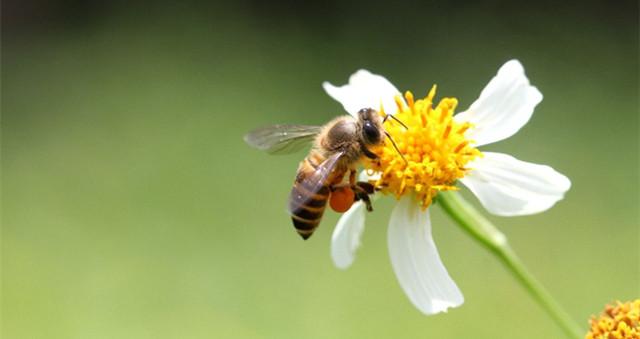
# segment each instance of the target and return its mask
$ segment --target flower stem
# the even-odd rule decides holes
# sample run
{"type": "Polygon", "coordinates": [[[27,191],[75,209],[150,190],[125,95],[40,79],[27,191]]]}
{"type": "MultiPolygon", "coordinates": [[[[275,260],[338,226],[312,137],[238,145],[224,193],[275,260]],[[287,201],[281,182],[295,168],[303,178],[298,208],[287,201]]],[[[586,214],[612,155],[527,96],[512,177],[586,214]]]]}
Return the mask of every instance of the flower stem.
{"type": "Polygon", "coordinates": [[[583,338],[585,333],[563,309],[542,285],[526,268],[509,245],[505,236],[490,222],[456,192],[439,192],[438,197],[438,202],[446,212],[456,221],[458,225],[476,240],[497,256],[509,271],[526,290],[554,320],[563,330],[569,338],[583,338]]]}

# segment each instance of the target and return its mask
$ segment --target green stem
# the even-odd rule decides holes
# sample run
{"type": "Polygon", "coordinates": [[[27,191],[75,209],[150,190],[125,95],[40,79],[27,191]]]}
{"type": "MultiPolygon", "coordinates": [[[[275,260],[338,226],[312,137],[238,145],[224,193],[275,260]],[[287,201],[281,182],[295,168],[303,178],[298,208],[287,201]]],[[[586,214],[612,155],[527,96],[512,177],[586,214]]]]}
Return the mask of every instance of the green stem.
{"type": "Polygon", "coordinates": [[[526,268],[509,245],[505,236],[490,222],[456,192],[440,192],[438,196],[438,202],[449,215],[468,233],[485,247],[497,256],[506,267],[525,288],[528,292],[556,322],[564,331],[569,338],[583,338],[585,333],[562,308],[542,285],[526,268]]]}

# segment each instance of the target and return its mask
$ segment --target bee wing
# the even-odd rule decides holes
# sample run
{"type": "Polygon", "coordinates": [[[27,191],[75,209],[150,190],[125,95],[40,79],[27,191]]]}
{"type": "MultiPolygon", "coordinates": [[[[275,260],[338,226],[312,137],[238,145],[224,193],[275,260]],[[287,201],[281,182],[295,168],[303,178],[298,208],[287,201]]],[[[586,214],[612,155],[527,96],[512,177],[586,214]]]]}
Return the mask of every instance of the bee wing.
{"type": "Polygon", "coordinates": [[[301,149],[309,143],[321,130],[321,126],[300,125],[286,124],[279,124],[255,129],[244,136],[245,142],[251,146],[260,150],[265,151],[271,154],[285,154],[292,153],[301,149]]]}
{"type": "Polygon", "coordinates": [[[290,195],[288,208],[289,212],[293,214],[297,210],[303,206],[308,205],[313,200],[320,200],[318,199],[314,199],[314,194],[325,195],[329,193],[327,188],[325,186],[329,177],[335,168],[343,152],[337,152],[326,159],[317,167],[313,174],[305,178],[299,183],[293,187],[290,195]],[[328,191],[326,193],[321,191],[326,190],[328,191]]]}

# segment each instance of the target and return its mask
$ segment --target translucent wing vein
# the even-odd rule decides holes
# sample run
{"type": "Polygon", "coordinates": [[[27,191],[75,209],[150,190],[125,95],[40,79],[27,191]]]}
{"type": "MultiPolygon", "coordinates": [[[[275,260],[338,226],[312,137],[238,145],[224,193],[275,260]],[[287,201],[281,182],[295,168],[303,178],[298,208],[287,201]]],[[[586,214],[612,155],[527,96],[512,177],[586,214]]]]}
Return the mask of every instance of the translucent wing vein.
{"type": "Polygon", "coordinates": [[[273,154],[286,154],[295,152],[305,147],[321,130],[321,126],[300,125],[279,124],[256,129],[245,135],[244,139],[246,143],[255,148],[273,154]]]}

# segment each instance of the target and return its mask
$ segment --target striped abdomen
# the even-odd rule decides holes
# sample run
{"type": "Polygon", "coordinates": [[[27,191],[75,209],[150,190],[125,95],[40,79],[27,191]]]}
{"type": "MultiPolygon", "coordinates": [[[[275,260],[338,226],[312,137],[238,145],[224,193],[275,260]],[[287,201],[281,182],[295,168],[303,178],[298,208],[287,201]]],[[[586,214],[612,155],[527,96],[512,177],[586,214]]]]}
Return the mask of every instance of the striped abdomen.
{"type": "Polygon", "coordinates": [[[305,240],[310,237],[318,226],[320,222],[330,194],[330,185],[338,176],[341,181],[342,175],[334,170],[334,166],[325,167],[330,160],[325,159],[322,155],[317,152],[312,151],[310,155],[301,162],[290,195],[289,204],[289,208],[294,226],[298,232],[305,240]]]}
{"type": "Polygon", "coordinates": [[[330,191],[329,187],[325,185],[314,193],[310,191],[308,186],[303,182],[296,181],[291,191],[291,202],[298,202],[298,206],[290,211],[294,226],[301,237],[305,240],[310,237],[318,226],[321,220],[329,197],[330,191]]]}

